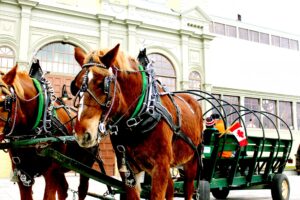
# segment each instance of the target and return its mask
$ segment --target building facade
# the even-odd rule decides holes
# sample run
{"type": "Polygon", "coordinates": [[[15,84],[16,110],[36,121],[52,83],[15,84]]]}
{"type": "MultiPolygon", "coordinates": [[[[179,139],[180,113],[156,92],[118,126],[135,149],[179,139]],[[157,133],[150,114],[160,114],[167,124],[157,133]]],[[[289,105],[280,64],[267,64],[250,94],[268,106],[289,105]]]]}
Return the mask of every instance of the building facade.
{"type": "MultiPolygon", "coordinates": [[[[154,60],[157,76],[172,90],[199,89],[212,93],[217,97],[254,108],[262,109],[273,105],[272,112],[284,116],[292,129],[295,136],[295,140],[299,141],[300,125],[300,92],[295,93],[282,83],[296,78],[293,67],[300,64],[299,58],[299,42],[297,37],[279,33],[275,31],[269,32],[263,28],[246,25],[239,21],[228,21],[209,16],[204,12],[208,1],[204,0],[194,4],[195,6],[179,11],[172,8],[180,8],[185,1],[147,0],[126,0],[122,1],[110,0],[92,0],[88,1],[80,0],[0,0],[0,69],[5,72],[18,63],[20,69],[28,71],[33,58],[39,58],[44,71],[49,71],[48,79],[51,81],[57,96],[60,96],[62,85],[66,84],[68,93],[70,82],[80,69],[73,56],[74,47],[78,46],[87,52],[94,49],[114,47],[119,42],[121,49],[136,57],[141,47],[146,47],[149,57],[154,60]],[[278,60],[281,56],[288,57],[289,63],[284,63],[285,59],[279,60],[285,67],[278,68],[278,60]],[[260,56],[266,52],[273,52],[274,54],[266,53],[266,57],[260,56]],[[236,54],[245,51],[241,56],[236,54]],[[269,73],[273,73],[271,79],[269,73]]],[[[114,154],[108,138],[101,145],[101,154],[111,174],[115,173],[114,154]]],[[[210,104],[203,103],[204,110],[210,109],[210,104]]],[[[257,131],[253,125],[252,130],[257,131]]]]}

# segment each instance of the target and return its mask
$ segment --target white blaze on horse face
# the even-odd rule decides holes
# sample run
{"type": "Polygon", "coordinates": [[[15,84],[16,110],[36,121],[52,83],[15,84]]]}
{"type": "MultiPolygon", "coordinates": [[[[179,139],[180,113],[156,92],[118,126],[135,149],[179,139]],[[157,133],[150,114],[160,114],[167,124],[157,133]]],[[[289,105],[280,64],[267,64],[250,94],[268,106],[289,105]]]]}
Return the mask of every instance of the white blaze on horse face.
{"type": "MultiPolygon", "coordinates": [[[[80,106],[78,110],[78,114],[77,118],[78,116],[78,121],[80,121],[83,110],[84,104],[84,95],[79,95],[81,96],[79,104],[80,106]]],[[[88,85],[93,78],[93,73],[90,71],[89,70],[88,77],[88,85]]]]}
{"type": "Polygon", "coordinates": [[[78,109],[78,114],[77,119],[78,117],[78,121],[80,121],[83,109],[84,105],[84,95],[79,94],[81,95],[81,96],[79,104],[80,105],[78,109]]]}
{"type": "Polygon", "coordinates": [[[89,70],[88,77],[88,84],[93,78],[93,73],[90,71],[89,70]]]}

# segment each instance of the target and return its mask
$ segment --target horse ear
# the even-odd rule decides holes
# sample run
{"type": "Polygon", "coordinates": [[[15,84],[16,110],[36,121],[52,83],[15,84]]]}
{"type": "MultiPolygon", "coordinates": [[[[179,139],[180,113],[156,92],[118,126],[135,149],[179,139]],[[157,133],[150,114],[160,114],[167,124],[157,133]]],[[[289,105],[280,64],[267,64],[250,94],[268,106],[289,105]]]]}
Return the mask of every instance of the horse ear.
{"type": "Polygon", "coordinates": [[[100,58],[102,62],[107,68],[111,67],[114,62],[115,62],[117,54],[118,54],[120,44],[117,44],[116,46],[100,58]]]}
{"type": "Polygon", "coordinates": [[[74,55],[76,60],[80,66],[82,66],[85,58],[86,56],[86,55],[83,50],[79,47],[75,47],[74,50],[74,55]]]}
{"type": "Polygon", "coordinates": [[[18,67],[17,63],[11,70],[4,75],[2,79],[3,79],[4,82],[8,85],[12,85],[16,76],[17,71],[18,67]]]}

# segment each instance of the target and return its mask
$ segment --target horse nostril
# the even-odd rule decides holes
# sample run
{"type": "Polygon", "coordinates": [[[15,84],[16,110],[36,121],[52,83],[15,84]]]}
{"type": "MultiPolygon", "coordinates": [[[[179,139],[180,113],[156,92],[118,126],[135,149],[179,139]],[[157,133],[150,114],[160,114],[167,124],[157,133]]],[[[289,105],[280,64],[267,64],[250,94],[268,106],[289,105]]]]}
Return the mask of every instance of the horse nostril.
{"type": "Polygon", "coordinates": [[[84,137],[83,135],[83,140],[86,141],[86,142],[91,140],[91,134],[89,132],[85,132],[84,137]]]}

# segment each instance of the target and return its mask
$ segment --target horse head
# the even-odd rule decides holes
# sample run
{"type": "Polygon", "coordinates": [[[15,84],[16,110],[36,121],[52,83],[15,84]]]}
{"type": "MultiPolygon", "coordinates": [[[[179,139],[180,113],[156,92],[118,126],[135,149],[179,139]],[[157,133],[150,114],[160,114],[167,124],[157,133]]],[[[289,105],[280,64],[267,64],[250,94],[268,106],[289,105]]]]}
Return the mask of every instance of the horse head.
{"type": "Polygon", "coordinates": [[[82,69],[71,84],[71,91],[74,96],[76,96],[75,103],[78,102],[78,115],[74,126],[75,136],[80,146],[85,147],[90,147],[96,145],[101,134],[106,134],[105,126],[109,113],[116,109],[116,104],[112,103],[118,98],[116,94],[116,77],[114,73],[114,65],[119,49],[119,44],[110,50],[94,51],[86,55],[81,48],[75,48],[75,58],[82,68],[82,69]]]}
{"type": "Polygon", "coordinates": [[[12,97],[12,94],[9,88],[9,87],[3,80],[4,73],[2,72],[0,72],[0,141],[4,139],[5,133],[5,129],[7,125],[8,121],[9,113],[10,111],[8,105],[9,101],[12,97]]]}
{"type": "Polygon", "coordinates": [[[0,96],[1,100],[0,113],[2,123],[0,121],[0,130],[2,130],[2,135],[9,136],[16,136],[23,135],[32,130],[35,124],[39,123],[37,111],[39,101],[40,93],[36,88],[33,80],[28,73],[22,71],[18,71],[18,67],[17,65],[14,67],[5,74],[1,76],[0,82],[2,95],[0,96]]]}

